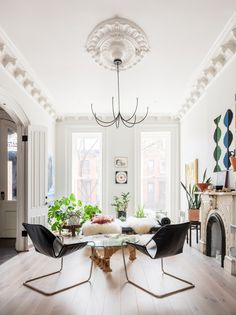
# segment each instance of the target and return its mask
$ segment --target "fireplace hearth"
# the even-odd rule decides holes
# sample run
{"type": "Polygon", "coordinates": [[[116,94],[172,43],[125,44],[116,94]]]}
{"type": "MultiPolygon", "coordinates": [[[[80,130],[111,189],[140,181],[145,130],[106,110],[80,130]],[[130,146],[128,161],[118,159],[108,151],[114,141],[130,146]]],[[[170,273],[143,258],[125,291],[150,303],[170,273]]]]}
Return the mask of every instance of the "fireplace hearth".
{"type": "Polygon", "coordinates": [[[225,250],[226,242],[224,224],[222,219],[218,213],[214,213],[210,215],[207,225],[206,242],[206,255],[212,257],[216,257],[220,256],[221,263],[221,267],[224,267],[225,250]]]}
{"type": "Polygon", "coordinates": [[[220,258],[221,265],[226,270],[236,276],[236,235],[235,231],[232,227],[236,226],[236,192],[230,192],[226,193],[220,192],[205,192],[201,194],[202,202],[200,211],[201,223],[201,228],[200,251],[206,255],[212,257],[220,258]]]}

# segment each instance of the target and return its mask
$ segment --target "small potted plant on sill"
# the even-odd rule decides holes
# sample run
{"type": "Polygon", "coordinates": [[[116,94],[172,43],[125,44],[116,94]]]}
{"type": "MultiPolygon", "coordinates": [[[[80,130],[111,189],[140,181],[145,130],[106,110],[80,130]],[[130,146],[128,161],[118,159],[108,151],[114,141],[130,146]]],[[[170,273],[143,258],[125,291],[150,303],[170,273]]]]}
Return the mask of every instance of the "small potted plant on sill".
{"type": "Polygon", "coordinates": [[[206,177],[207,170],[206,168],[203,174],[203,177],[202,182],[198,183],[197,184],[198,189],[202,192],[208,189],[208,187],[211,183],[211,177],[207,178],[206,177]]]}
{"type": "Polygon", "coordinates": [[[190,184],[188,190],[187,188],[181,181],[181,184],[186,193],[187,200],[188,204],[188,213],[189,221],[199,221],[199,211],[201,204],[201,195],[196,193],[199,192],[197,185],[193,184],[192,188],[190,184]]]}
{"type": "Polygon", "coordinates": [[[130,193],[128,192],[126,193],[121,193],[121,196],[114,196],[113,199],[114,200],[112,204],[110,205],[114,206],[117,213],[117,216],[120,220],[125,221],[126,217],[126,213],[128,206],[128,204],[130,200],[130,193]]]}
{"type": "Polygon", "coordinates": [[[135,211],[134,216],[137,218],[145,218],[146,216],[144,208],[144,206],[138,206],[137,210],[135,211]]]}

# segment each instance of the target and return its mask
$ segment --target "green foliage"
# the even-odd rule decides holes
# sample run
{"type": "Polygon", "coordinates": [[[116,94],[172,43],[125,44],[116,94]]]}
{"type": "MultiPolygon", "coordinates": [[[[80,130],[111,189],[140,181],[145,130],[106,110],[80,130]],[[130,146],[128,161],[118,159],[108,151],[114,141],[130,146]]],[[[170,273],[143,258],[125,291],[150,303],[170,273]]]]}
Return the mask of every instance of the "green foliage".
{"type": "Polygon", "coordinates": [[[203,176],[202,183],[206,183],[211,184],[211,177],[210,177],[206,179],[206,174],[207,170],[206,168],[203,174],[203,176]]]}
{"type": "Polygon", "coordinates": [[[99,209],[97,205],[93,206],[88,204],[84,206],[84,212],[81,220],[81,224],[83,224],[85,221],[90,220],[91,220],[94,215],[98,213],[101,213],[102,212],[101,209],[99,209]]]}
{"type": "Polygon", "coordinates": [[[135,217],[139,218],[143,218],[146,217],[144,209],[144,206],[139,206],[135,213],[135,217]]]}
{"type": "Polygon", "coordinates": [[[81,216],[83,212],[82,204],[81,200],[76,200],[75,194],[71,193],[69,197],[63,197],[60,199],[56,200],[51,204],[49,205],[48,210],[48,223],[50,224],[52,232],[53,231],[57,231],[55,230],[61,231],[66,221],[69,217],[73,215],[76,216],[81,217],[81,216]]]}
{"type": "Polygon", "coordinates": [[[122,191],[121,196],[114,196],[113,199],[113,203],[111,205],[115,207],[115,209],[117,212],[120,211],[126,211],[128,207],[128,204],[130,200],[130,194],[129,192],[125,193],[124,194],[122,191]]]}
{"type": "Polygon", "coordinates": [[[181,185],[183,188],[185,190],[188,203],[189,210],[190,209],[199,209],[201,205],[201,198],[200,194],[197,194],[195,193],[199,191],[196,185],[193,185],[192,188],[190,184],[188,190],[187,188],[181,181],[181,185]]]}

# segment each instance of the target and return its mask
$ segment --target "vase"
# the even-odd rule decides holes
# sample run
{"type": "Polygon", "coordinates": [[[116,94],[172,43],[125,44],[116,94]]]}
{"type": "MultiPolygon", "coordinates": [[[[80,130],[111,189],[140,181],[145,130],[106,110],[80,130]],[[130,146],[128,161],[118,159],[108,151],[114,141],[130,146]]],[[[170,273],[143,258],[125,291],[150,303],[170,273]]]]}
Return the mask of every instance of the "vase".
{"type": "Polygon", "coordinates": [[[197,183],[197,185],[198,189],[202,192],[208,189],[209,184],[207,183],[197,183]]]}
{"type": "Polygon", "coordinates": [[[200,210],[198,209],[189,209],[188,211],[188,215],[189,221],[199,221],[200,214],[200,210]]]}
{"type": "Polygon", "coordinates": [[[233,169],[233,171],[236,171],[236,157],[235,156],[231,156],[230,159],[231,165],[233,169]]]}
{"type": "Polygon", "coordinates": [[[122,210],[118,210],[120,211],[117,211],[117,218],[121,220],[121,221],[125,221],[126,219],[126,211],[122,210]]]}
{"type": "Polygon", "coordinates": [[[80,221],[80,217],[76,215],[71,215],[68,220],[68,225],[79,225],[80,221]]]}

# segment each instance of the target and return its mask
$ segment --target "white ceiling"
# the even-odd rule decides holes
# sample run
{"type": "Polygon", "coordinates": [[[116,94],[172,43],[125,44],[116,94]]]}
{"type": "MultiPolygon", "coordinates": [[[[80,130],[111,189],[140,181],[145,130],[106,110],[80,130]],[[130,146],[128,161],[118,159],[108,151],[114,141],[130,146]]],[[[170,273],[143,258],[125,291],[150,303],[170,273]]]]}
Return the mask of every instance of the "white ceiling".
{"type": "Polygon", "coordinates": [[[236,8],[236,0],[147,0],[30,0],[0,0],[0,26],[13,42],[31,66],[54,100],[53,106],[60,115],[69,113],[86,114],[90,113],[90,106],[92,102],[97,113],[111,113],[111,97],[116,95],[116,78],[115,73],[105,69],[95,63],[85,49],[86,41],[89,34],[98,23],[115,16],[124,17],[138,24],[144,31],[148,38],[151,50],[138,65],[121,73],[121,104],[122,112],[129,113],[135,106],[135,99],[138,95],[140,100],[139,113],[145,112],[148,105],[151,114],[176,114],[180,107],[192,82],[197,69],[236,8]]]}

